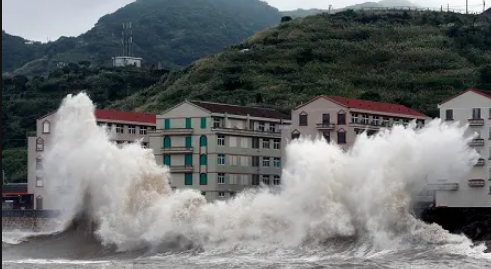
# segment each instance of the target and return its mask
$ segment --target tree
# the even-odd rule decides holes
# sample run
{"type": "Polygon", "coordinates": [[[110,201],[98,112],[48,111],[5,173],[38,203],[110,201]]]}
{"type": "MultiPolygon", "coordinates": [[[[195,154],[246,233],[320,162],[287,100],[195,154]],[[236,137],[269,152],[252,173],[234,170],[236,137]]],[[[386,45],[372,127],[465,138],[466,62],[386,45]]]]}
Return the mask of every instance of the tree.
{"type": "Polygon", "coordinates": [[[292,17],[288,16],[283,16],[281,19],[282,24],[283,22],[287,22],[292,20],[292,17]]]}

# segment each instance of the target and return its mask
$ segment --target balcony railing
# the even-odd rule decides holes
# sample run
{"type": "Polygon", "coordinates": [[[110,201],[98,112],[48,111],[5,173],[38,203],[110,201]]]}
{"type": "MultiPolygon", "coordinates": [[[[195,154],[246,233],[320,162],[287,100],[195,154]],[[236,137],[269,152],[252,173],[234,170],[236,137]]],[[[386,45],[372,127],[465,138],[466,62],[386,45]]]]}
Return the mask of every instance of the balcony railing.
{"type": "Polygon", "coordinates": [[[483,126],[484,124],[484,119],[480,118],[474,118],[476,119],[472,118],[474,119],[469,119],[468,122],[469,122],[469,126],[483,126]]]}
{"type": "Polygon", "coordinates": [[[234,128],[214,127],[210,129],[219,134],[243,135],[250,136],[264,137],[279,138],[281,137],[281,131],[279,130],[274,131],[266,130],[263,131],[259,130],[244,129],[234,128]]]}
{"type": "Polygon", "coordinates": [[[317,125],[317,129],[322,130],[334,130],[335,128],[335,124],[333,123],[318,123],[317,125]]]}
{"type": "Polygon", "coordinates": [[[373,129],[377,130],[381,128],[389,128],[393,126],[393,123],[380,121],[368,120],[355,120],[357,121],[352,121],[350,124],[351,126],[364,128],[369,129],[373,129]]]}
{"type": "Polygon", "coordinates": [[[171,153],[188,153],[193,151],[193,147],[166,147],[168,148],[162,147],[162,152],[171,153]]]}
{"type": "Polygon", "coordinates": [[[469,179],[468,181],[468,185],[471,187],[484,187],[485,185],[485,180],[483,179],[469,179]]]}
{"type": "Polygon", "coordinates": [[[443,183],[439,184],[428,184],[426,188],[425,188],[426,190],[441,191],[457,191],[459,188],[459,184],[457,183],[443,183]]]}
{"type": "Polygon", "coordinates": [[[185,135],[192,134],[194,131],[194,129],[190,128],[172,128],[168,129],[157,129],[153,131],[149,131],[149,135],[152,136],[172,135],[185,135]]]}
{"type": "Polygon", "coordinates": [[[474,166],[478,167],[479,166],[484,166],[485,164],[485,159],[483,158],[479,158],[477,161],[477,162],[474,166]]]}
{"type": "Polygon", "coordinates": [[[480,138],[476,138],[476,139],[471,140],[469,144],[469,146],[484,146],[484,139],[480,138]]]}
{"type": "Polygon", "coordinates": [[[170,166],[170,169],[172,173],[185,172],[192,172],[193,170],[193,166],[191,165],[185,165],[183,166],[170,166]]]}

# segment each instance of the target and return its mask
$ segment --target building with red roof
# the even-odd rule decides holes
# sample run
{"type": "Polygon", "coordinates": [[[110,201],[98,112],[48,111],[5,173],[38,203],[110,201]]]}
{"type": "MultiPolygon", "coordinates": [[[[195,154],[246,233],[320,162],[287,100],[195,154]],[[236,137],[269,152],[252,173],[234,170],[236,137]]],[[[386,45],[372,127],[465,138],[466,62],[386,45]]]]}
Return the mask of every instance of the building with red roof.
{"type": "Polygon", "coordinates": [[[327,141],[334,141],[346,148],[352,145],[357,135],[365,131],[370,135],[385,127],[387,128],[397,124],[406,124],[415,119],[419,125],[423,125],[425,121],[428,117],[417,111],[403,105],[379,102],[336,96],[328,96],[324,95],[313,98],[308,102],[297,107],[292,110],[292,123],[289,130],[284,130],[282,136],[285,139],[295,139],[301,136],[315,137],[320,136],[324,137],[327,141]]]}
{"type": "MultiPolygon", "coordinates": [[[[33,202],[33,208],[38,210],[55,209],[56,198],[46,196],[45,185],[49,180],[44,178],[42,174],[43,164],[43,154],[49,148],[51,143],[56,143],[53,139],[53,132],[56,132],[57,120],[57,113],[53,112],[38,119],[36,123],[36,132],[35,136],[28,137],[28,181],[27,192],[33,202]]],[[[143,147],[147,147],[149,142],[148,133],[155,130],[156,126],[156,115],[154,114],[101,109],[96,109],[94,112],[98,126],[106,125],[111,131],[111,140],[118,144],[127,143],[131,143],[141,139],[143,147]]]]}

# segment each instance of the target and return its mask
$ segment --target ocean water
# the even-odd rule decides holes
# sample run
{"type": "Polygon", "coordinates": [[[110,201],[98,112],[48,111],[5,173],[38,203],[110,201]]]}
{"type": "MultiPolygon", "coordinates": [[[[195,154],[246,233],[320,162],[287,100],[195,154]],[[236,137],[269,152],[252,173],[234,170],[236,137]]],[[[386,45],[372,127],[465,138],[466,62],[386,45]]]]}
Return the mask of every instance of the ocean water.
{"type": "Polygon", "coordinates": [[[93,103],[87,95],[81,94],[66,97],[57,113],[58,120],[53,134],[55,143],[44,155],[45,189],[56,196],[63,213],[55,226],[41,233],[2,230],[2,268],[292,268],[491,268],[491,254],[484,254],[484,246],[474,244],[466,237],[449,233],[437,225],[427,225],[413,216],[411,197],[426,184],[426,179],[466,177],[479,155],[468,147],[464,128],[434,120],[421,129],[398,126],[371,137],[360,135],[351,150],[347,152],[320,139],[303,139],[289,143],[286,151],[287,159],[282,172],[282,190],[272,193],[265,187],[242,193],[230,200],[207,203],[197,190],[180,190],[173,192],[168,184],[170,170],[156,164],[151,150],[143,148],[137,143],[119,147],[110,141],[111,131],[96,125],[93,103]],[[61,195],[57,191],[58,186],[67,186],[67,192],[61,195]]]}

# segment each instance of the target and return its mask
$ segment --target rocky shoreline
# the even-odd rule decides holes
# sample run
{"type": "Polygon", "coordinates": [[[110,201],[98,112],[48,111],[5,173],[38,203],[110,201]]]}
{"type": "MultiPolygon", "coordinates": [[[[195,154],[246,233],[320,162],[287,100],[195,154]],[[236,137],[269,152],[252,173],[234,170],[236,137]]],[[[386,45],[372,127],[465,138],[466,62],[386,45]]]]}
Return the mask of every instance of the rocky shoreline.
{"type": "Polygon", "coordinates": [[[487,251],[485,252],[491,253],[491,208],[428,208],[421,213],[420,218],[424,221],[430,223],[436,223],[452,233],[459,234],[464,234],[476,243],[485,243],[487,247],[487,251]]]}

